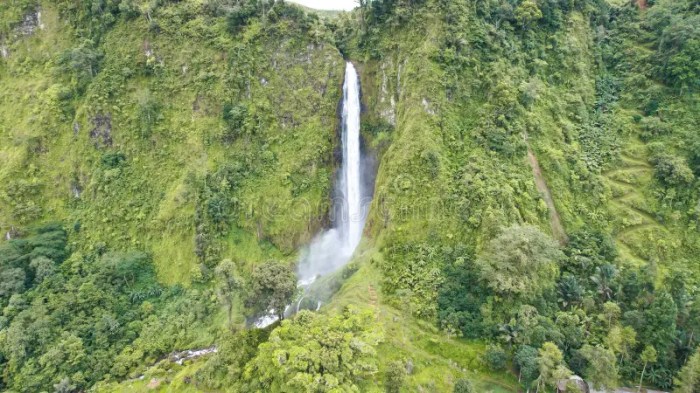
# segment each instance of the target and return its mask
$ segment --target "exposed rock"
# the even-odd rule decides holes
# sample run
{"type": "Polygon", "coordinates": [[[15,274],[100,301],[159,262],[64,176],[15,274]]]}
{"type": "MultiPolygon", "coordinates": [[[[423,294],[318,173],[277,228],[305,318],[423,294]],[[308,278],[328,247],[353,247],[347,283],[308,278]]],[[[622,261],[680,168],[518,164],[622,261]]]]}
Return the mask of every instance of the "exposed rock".
{"type": "Polygon", "coordinates": [[[73,181],[71,185],[71,193],[75,199],[80,199],[82,192],[82,188],[78,182],[77,181],[73,181]]]}
{"type": "Polygon", "coordinates": [[[431,105],[429,101],[425,98],[422,99],[422,104],[426,113],[427,113],[434,116],[435,112],[431,107],[431,105]]]}
{"type": "Polygon", "coordinates": [[[388,84],[388,78],[386,72],[386,63],[382,63],[381,67],[382,75],[382,83],[381,88],[380,103],[384,104],[380,112],[381,117],[385,119],[387,122],[393,126],[395,126],[396,120],[396,103],[394,95],[389,93],[388,84]],[[391,107],[386,108],[385,105],[388,95],[391,107]]]}
{"type": "Polygon", "coordinates": [[[5,240],[9,241],[10,240],[11,240],[19,235],[18,231],[14,228],[16,227],[11,227],[9,231],[5,234],[5,240]]]}
{"type": "Polygon", "coordinates": [[[9,56],[9,51],[7,47],[8,46],[3,45],[1,46],[0,47],[0,54],[2,57],[3,58],[8,58],[9,56]]]}
{"type": "Polygon", "coordinates": [[[90,133],[90,137],[96,148],[111,147],[113,142],[111,132],[112,132],[111,119],[111,115],[98,113],[91,120],[93,124],[93,128],[90,133]]]}
{"type": "Polygon", "coordinates": [[[391,115],[389,121],[391,125],[395,126],[396,124],[396,101],[393,95],[390,98],[391,111],[390,112],[391,115]]]}
{"type": "Polygon", "coordinates": [[[37,26],[40,30],[44,30],[45,26],[42,21],[41,18],[42,16],[41,11],[39,8],[36,13],[37,25],[37,26]]]}
{"type": "Polygon", "coordinates": [[[14,30],[17,36],[28,36],[33,34],[37,29],[42,29],[45,27],[41,22],[41,13],[40,9],[38,9],[25,15],[22,21],[14,30]]]}
{"type": "MultiPolygon", "coordinates": [[[[578,392],[583,393],[589,393],[590,391],[588,384],[580,377],[575,375],[567,379],[562,379],[557,382],[557,392],[559,393],[570,392],[572,389],[568,389],[574,387],[578,389],[578,392]]],[[[577,389],[573,389],[575,391],[577,389]]]]}
{"type": "Polygon", "coordinates": [[[197,358],[213,353],[219,352],[216,346],[211,347],[197,350],[187,350],[179,352],[172,353],[169,357],[169,361],[182,365],[185,361],[197,358]]]}
{"type": "Polygon", "coordinates": [[[147,58],[151,58],[149,57],[153,56],[153,50],[151,49],[150,42],[147,40],[145,40],[143,44],[143,48],[144,54],[147,58]]]}

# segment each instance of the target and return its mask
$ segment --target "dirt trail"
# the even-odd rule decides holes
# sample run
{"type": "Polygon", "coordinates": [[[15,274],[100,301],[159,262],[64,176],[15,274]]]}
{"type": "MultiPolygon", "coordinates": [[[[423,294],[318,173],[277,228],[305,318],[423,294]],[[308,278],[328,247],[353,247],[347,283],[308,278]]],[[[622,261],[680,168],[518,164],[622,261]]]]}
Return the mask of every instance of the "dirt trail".
{"type": "MultiPolygon", "coordinates": [[[[636,205],[634,201],[644,201],[644,196],[639,192],[640,182],[638,175],[647,174],[653,170],[649,163],[641,158],[633,156],[628,153],[622,153],[622,162],[619,167],[602,173],[609,183],[619,188],[620,193],[611,199],[611,203],[619,210],[618,217],[623,219],[626,214],[628,220],[632,219],[636,221],[618,230],[615,237],[616,243],[624,255],[641,265],[647,263],[646,259],[626,243],[634,233],[654,228],[664,231],[668,231],[663,225],[658,222],[652,213],[636,205]]],[[[641,8],[643,2],[646,6],[646,1],[640,0],[639,4],[641,8]]]]}
{"type": "Polygon", "coordinates": [[[381,311],[379,307],[378,296],[376,291],[374,287],[370,284],[368,284],[368,288],[369,302],[370,306],[374,309],[375,313],[376,320],[379,321],[380,319],[380,315],[381,311]]]}
{"type": "Polygon", "coordinates": [[[542,172],[537,159],[533,152],[528,145],[527,159],[533,171],[536,187],[540,193],[541,193],[549,212],[550,223],[554,237],[562,244],[568,243],[568,238],[561,222],[560,216],[557,211],[550,191],[542,174],[542,172]]]}
{"type": "Polygon", "coordinates": [[[372,305],[375,309],[378,305],[378,297],[376,291],[372,285],[368,285],[368,290],[370,305],[372,305]]]}
{"type": "Polygon", "coordinates": [[[645,165],[641,165],[635,164],[634,165],[618,168],[611,170],[608,171],[604,173],[607,176],[611,176],[615,174],[620,173],[626,172],[630,174],[632,174],[636,172],[648,171],[649,167],[645,165]]]}
{"type": "Polygon", "coordinates": [[[651,165],[646,161],[633,156],[628,153],[623,152],[621,155],[623,162],[628,163],[632,163],[627,165],[630,166],[635,166],[635,165],[644,167],[651,168],[651,165]]]}

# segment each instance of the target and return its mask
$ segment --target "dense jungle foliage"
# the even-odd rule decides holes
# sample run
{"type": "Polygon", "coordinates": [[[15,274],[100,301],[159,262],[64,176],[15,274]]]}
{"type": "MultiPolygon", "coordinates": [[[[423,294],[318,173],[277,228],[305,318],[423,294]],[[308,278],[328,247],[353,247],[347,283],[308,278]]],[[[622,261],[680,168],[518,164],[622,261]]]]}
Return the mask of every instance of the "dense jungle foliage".
{"type": "MultiPolygon", "coordinates": [[[[688,393],[700,390],[700,269],[700,2],[694,0],[363,0],[352,13],[318,13],[280,0],[11,0],[0,3],[0,267],[0,389],[15,392],[134,391],[333,392],[370,391],[492,392],[551,391],[576,374],[598,388],[643,386],[688,393]],[[295,264],[300,250],[329,220],[339,145],[338,104],[341,99],[345,60],[352,60],[362,76],[362,149],[378,161],[375,190],[363,241],[352,262],[329,281],[335,296],[317,312],[303,311],[265,329],[248,328],[251,317],[304,300],[296,288],[295,264]],[[178,350],[215,348],[217,352],[177,362],[178,350]]],[[[570,380],[565,391],[579,391],[570,380]]]]}

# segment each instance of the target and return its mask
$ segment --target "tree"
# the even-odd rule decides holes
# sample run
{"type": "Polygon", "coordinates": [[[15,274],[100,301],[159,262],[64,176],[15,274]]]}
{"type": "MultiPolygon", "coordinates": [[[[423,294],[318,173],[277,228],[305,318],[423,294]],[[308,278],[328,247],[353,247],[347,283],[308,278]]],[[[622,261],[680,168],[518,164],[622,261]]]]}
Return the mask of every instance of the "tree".
{"type": "Polygon", "coordinates": [[[520,4],[515,11],[515,17],[519,24],[525,29],[526,29],[539,20],[542,19],[543,15],[540,9],[535,1],[531,0],[523,0],[520,4]]]}
{"type": "Polygon", "coordinates": [[[558,300],[564,308],[580,303],[583,297],[584,291],[583,287],[579,284],[578,279],[573,274],[564,274],[558,285],[558,293],[559,297],[558,300]]]}
{"type": "Polygon", "coordinates": [[[616,366],[616,359],[615,355],[612,351],[601,346],[593,346],[586,344],[581,348],[580,353],[586,360],[588,364],[585,372],[587,377],[597,389],[602,388],[606,389],[617,386],[617,382],[618,374],[616,366]]]}
{"type": "Polygon", "coordinates": [[[514,362],[519,371],[519,381],[523,382],[525,386],[529,389],[531,385],[537,378],[539,374],[538,352],[537,349],[530,346],[525,345],[519,348],[514,358],[514,362]]]}
{"type": "Polygon", "coordinates": [[[453,389],[453,393],[474,393],[475,391],[473,385],[470,380],[464,379],[458,379],[455,384],[453,389]]]}
{"type": "Polygon", "coordinates": [[[676,337],[676,323],[678,315],[678,310],[672,296],[666,292],[657,293],[653,301],[644,312],[644,324],[639,332],[640,341],[652,346],[664,356],[667,356],[674,344],[676,337]]]}
{"type": "Polygon", "coordinates": [[[139,94],[137,106],[138,119],[140,124],[140,135],[145,138],[150,137],[151,133],[159,118],[159,114],[161,107],[161,105],[154,95],[148,89],[139,94]]]}
{"type": "Polygon", "coordinates": [[[607,302],[603,304],[603,317],[609,328],[612,326],[612,323],[617,321],[621,315],[621,311],[620,306],[613,302],[607,302]]]}
{"type": "Polygon", "coordinates": [[[673,156],[666,154],[662,154],[652,158],[651,162],[654,166],[656,178],[662,183],[667,186],[689,186],[695,179],[694,173],[684,158],[673,156]]]}
{"type": "Polygon", "coordinates": [[[224,142],[230,143],[245,132],[247,128],[247,123],[248,111],[247,107],[241,104],[237,104],[225,103],[223,109],[222,117],[227,126],[227,130],[224,136],[224,142]]]}
{"type": "Polygon", "coordinates": [[[66,377],[63,377],[59,382],[59,383],[53,385],[55,392],[56,393],[69,393],[74,392],[77,387],[76,385],[72,384],[70,378],[66,377]]]}
{"type": "Polygon", "coordinates": [[[269,329],[241,329],[237,331],[222,335],[217,341],[217,352],[207,359],[205,364],[194,375],[195,382],[210,390],[221,390],[226,387],[233,391],[243,391],[241,386],[246,364],[252,360],[257,354],[259,345],[267,341],[270,334],[269,329]]]}
{"type": "Polygon", "coordinates": [[[374,313],[370,309],[361,310],[349,305],[342,313],[330,316],[302,310],[293,318],[284,322],[272,332],[268,341],[260,345],[257,355],[246,365],[244,377],[250,391],[280,392],[291,393],[302,392],[359,391],[357,383],[377,372],[376,347],[383,337],[376,322],[374,313]]]}
{"type": "Polygon", "coordinates": [[[45,279],[49,277],[55,273],[56,269],[55,263],[50,259],[43,256],[39,256],[31,260],[30,264],[30,268],[34,269],[34,279],[36,283],[41,283],[45,279]]]}
{"type": "Polygon", "coordinates": [[[95,49],[95,43],[90,40],[84,40],[78,47],[67,50],[61,54],[58,60],[59,69],[63,72],[72,74],[72,81],[78,92],[82,92],[86,88],[88,84],[97,73],[99,64],[103,55],[98,49],[95,49]]]}
{"type": "Polygon", "coordinates": [[[556,315],[555,323],[558,329],[562,334],[564,339],[561,342],[562,347],[565,352],[569,352],[573,348],[579,348],[585,338],[585,324],[582,320],[582,315],[585,319],[585,314],[579,310],[576,312],[558,312],[556,315]]]}
{"type": "Polygon", "coordinates": [[[238,277],[236,265],[231,259],[225,259],[216,268],[215,272],[219,280],[219,296],[226,308],[227,314],[228,325],[232,326],[232,314],[234,301],[234,297],[241,287],[241,282],[239,277],[238,277]]]}
{"type": "Polygon", "coordinates": [[[647,367],[649,363],[655,363],[657,360],[657,352],[653,346],[647,345],[641,354],[640,358],[644,365],[641,373],[639,385],[638,392],[641,392],[645,372],[647,367]]]}
{"type": "Polygon", "coordinates": [[[537,298],[546,290],[553,288],[559,271],[558,264],[563,258],[563,254],[555,241],[535,227],[527,225],[523,226],[516,225],[508,228],[496,238],[490,241],[483,253],[476,261],[481,277],[492,290],[505,297],[518,297],[525,301],[537,298]]]}
{"type": "Polygon", "coordinates": [[[625,359],[636,344],[636,331],[630,326],[621,327],[620,325],[614,325],[609,331],[605,340],[605,345],[615,353],[620,356],[620,361],[625,359]]]}
{"type": "Polygon", "coordinates": [[[275,262],[269,262],[257,266],[254,270],[251,279],[251,290],[246,303],[256,311],[261,312],[275,310],[280,320],[284,318],[284,312],[286,307],[291,301],[296,291],[297,285],[296,275],[290,267],[281,263],[275,262]]]}
{"type": "Polygon", "coordinates": [[[569,378],[572,374],[564,362],[561,350],[552,342],[545,342],[539,351],[538,362],[539,366],[538,391],[540,387],[554,387],[561,380],[569,378]]]}
{"type": "Polygon", "coordinates": [[[385,391],[388,393],[399,393],[406,377],[406,369],[404,363],[400,361],[395,361],[390,363],[386,372],[385,377],[385,391]]]}
{"type": "MultiPolygon", "coordinates": [[[[668,19],[670,23],[662,32],[659,41],[657,60],[661,75],[671,85],[693,89],[700,86],[700,26],[700,15],[689,10],[668,10],[675,14],[668,19]]],[[[684,4],[680,0],[678,4],[684,4]]]]}
{"type": "Polygon", "coordinates": [[[698,348],[694,354],[690,358],[680,371],[674,381],[677,388],[674,392],[679,393],[692,393],[700,391],[700,348],[698,348]]]}
{"type": "Polygon", "coordinates": [[[20,268],[7,268],[0,270],[0,298],[9,299],[14,294],[23,292],[25,288],[26,275],[24,270],[20,268]]]}
{"type": "Polygon", "coordinates": [[[613,265],[608,263],[598,267],[596,267],[595,274],[591,277],[591,281],[596,285],[598,293],[606,300],[612,299],[613,293],[613,282],[617,274],[617,270],[613,265]]]}
{"type": "Polygon", "coordinates": [[[126,253],[107,253],[102,258],[102,268],[103,272],[113,279],[114,283],[123,284],[126,288],[131,288],[142,278],[153,276],[153,267],[149,255],[142,252],[128,252],[126,253]]]}
{"type": "Polygon", "coordinates": [[[505,369],[507,361],[507,355],[505,351],[499,346],[495,345],[489,345],[487,348],[483,358],[485,363],[491,370],[498,371],[505,369]]]}

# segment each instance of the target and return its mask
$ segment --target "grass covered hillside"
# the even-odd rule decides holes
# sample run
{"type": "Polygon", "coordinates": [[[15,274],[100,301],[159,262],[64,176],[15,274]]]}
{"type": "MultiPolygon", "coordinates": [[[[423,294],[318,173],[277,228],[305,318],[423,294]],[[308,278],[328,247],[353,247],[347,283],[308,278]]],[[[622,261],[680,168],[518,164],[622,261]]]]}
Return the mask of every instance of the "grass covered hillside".
{"type": "MultiPolygon", "coordinates": [[[[351,57],[362,60],[367,113],[363,130],[382,153],[368,232],[375,238],[373,262],[387,304],[434,324],[446,334],[491,342],[481,360],[493,370],[512,370],[525,387],[551,388],[556,380],[570,374],[579,374],[597,386],[652,385],[666,390],[674,387],[674,376],[696,349],[698,261],[696,144],[698,119],[698,30],[692,26],[700,11],[694,2],[612,3],[601,1],[548,2],[544,1],[428,1],[420,2],[373,2],[353,19],[339,21],[339,47],[351,57]],[[354,22],[361,27],[352,31],[343,27],[354,22]]],[[[406,384],[413,389],[429,389],[428,385],[409,376],[406,384]]],[[[392,346],[402,348],[398,338],[392,346]]]]}
{"type": "Polygon", "coordinates": [[[700,301],[700,198],[700,4],[695,0],[365,0],[352,12],[324,16],[278,0],[72,0],[50,1],[16,0],[0,4],[0,228],[6,236],[0,243],[0,384],[7,391],[357,392],[550,392],[576,374],[598,389],[639,386],[686,393],[700,390],[700,301]],[[373,197],[362,242],[348,265],[302,294],[295,274],[299,251],[330,221],[340,149],[339,105],[346,59],[356,64],[362,82],[362,151],[377,163],[373,197]],[[323,302],[262,330],[249,327],[245,319],[292,303],[309,308],[317,289],[326,289],[323,302]],[[179,362],[177,350],[209,348],[209,353],[179,362]]]}
{"type": "Polygon", "coordinates": [[[87,2],[36,3],[3,5],[3,21],[15,19],[4,28],[3,45],[8,55],[2,60],[2,200],[0,222],[4,233],[19,234],[34,223],[48,219],[62,219],[76,235],[71,238],[77,249],[90,250],[101,244],[114,249],[137,249],[152,252],[160,277],[167,283],[187,283],[226,256],[235,256],[241,242],[240,253],[259,260],[290,255],[322,225],[328,205],[336,132],[336,107],[339,100],[344,62],[330,40],[329,31],[315,18],[289,6],[248,24],[197,2],[152,4],[106,3],[98,11],[87,2]],[[301,205],[306,215],[294,214],[301,205]]]}
{"type": "MultiPolygon", "coordinates": [[[[225,276],[221,260],[236,260],[236,274],[249,278],[257,264],[271,260],[293,262],[298,247],[308,241],[325,223],[336,162],[337,128],[336,109],[341,96],[344,62],[329,31],[317,17],[281,3],[271,9],[252,3],[234,13],[231,5],[199,2],[54,1],[13,1],[0,4],[0,85],[0,210],[2,277],[2,387],[16,391],[42,391],[62,382],[81,390],[104,378],[122,378],[136,366],[149,364],[170,351],[211,344],[223,322],[225,307],[217,296],[217,277],[225,276]],[[47,222],[61,234],[60,255],[42,251],[47,222]],[[111,265],[120,272],[104,272],[111,265]]],[[[243,320],[238,303],[230,308],[237,324],[243,320]]]]}

